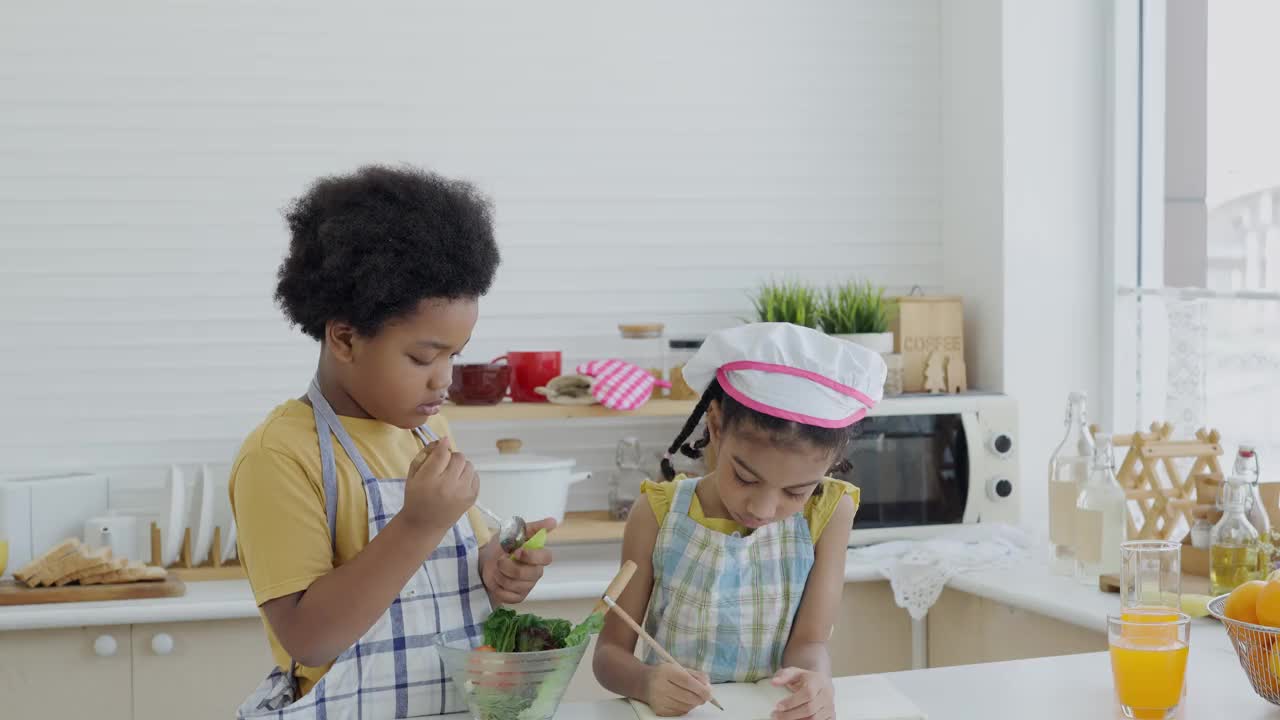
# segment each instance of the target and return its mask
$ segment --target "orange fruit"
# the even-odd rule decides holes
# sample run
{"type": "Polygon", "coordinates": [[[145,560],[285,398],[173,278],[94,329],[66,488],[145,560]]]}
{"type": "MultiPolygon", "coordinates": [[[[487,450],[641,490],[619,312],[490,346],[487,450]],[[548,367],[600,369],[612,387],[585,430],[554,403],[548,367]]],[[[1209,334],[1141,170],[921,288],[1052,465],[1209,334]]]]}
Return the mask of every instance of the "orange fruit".
{"type": "Polygon", "coordinates": [[[1280,627],[1280,580],[1274,580],[1266,583],[1257,596],[1255,605],[1256,611],[1257,623],[1271,627],[1280,627]]]}
{"type": "Polygon", "coordinates": [[[1268,583],[1258,580],[1244,583],[1240,585],[1232,591],[1225,602],[1223,611],[1226,617],[1235,620],[1255,624],[1259,624],[1259,617],[1257,612],[1258,602],[1263,590],[1267,587],[1268,583]]]}

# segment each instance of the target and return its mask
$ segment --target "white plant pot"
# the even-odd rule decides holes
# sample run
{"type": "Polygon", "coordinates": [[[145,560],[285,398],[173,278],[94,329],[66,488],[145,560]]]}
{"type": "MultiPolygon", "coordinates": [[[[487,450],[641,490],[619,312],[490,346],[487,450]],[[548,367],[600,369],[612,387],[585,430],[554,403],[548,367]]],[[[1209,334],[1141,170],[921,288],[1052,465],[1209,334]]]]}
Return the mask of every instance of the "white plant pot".
{"type": "Polygon", "coordinates": [[[519,452],[494,456],[472,458],[473,464],[481,480],[478,501],[505,519],[517,515],[530,522],[548,517],[555,518],[558,523],[563,522],[570,486],[591,477],[589,472],[572,472],[575,460],[526,455],[519,452]]]}
{"type": "Polygon", "coordinates": [[[894,334],[890,332],[877,333],[837,334],[831,336],[863,347],[881,354],[886,354],[894,352],[894,334]]]}

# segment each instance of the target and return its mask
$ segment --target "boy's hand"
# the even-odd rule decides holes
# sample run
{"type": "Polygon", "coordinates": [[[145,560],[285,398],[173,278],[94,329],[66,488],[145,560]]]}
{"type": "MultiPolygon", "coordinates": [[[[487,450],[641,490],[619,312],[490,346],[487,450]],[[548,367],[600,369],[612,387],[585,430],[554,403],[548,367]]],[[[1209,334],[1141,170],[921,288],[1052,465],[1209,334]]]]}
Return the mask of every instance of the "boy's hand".
{"type": "Polygon", "coordinates": [[[695,708],[709,701],[711,696],[709,678],[705,673],[687,670],[669,663],[663,663],[650,668],[644,700],[653,712],[660,717],[671,717],[684,715],[695,708]]]}
{"type": "MultiPolygon", "coordinates": [[[[542,576],[544,567],[552,563],[552,553],[546,549],[519,549],[510,556],[500,548],[496,534],[481,551],[481,579],[494,604],[510,605],[522,602],[542,576]]],[[[558,524],[552,517],[526,524],[526,535],[531,536],[542,529],[552,532],[558,524]]]]}
{"type": "Polygon", "coordinates": [[[434,442],[423,448],[411,463],[406,480],[404,506],[400,513],[411,526],[422,529],[443,530],[453,526],[474,503],[478,494],[479,480],[472,463],[461,453],[451,451],[447,439],[434,442]]]}
{"type": "Polygon", "coordinates": [[[831,678],[822,673],[791,667],[779,671],[772,680],[773,686],[786,687],[792,694],[777,704],[771,717],[775,720],[835,720],[834,701],[834,690],[831,678]]]}

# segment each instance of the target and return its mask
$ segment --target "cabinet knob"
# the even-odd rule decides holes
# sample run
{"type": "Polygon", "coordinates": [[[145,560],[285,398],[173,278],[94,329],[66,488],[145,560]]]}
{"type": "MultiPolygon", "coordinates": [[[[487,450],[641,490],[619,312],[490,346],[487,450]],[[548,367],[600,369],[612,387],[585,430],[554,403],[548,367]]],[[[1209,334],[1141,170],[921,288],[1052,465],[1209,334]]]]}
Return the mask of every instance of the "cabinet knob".
{"type": "Polygon", "coordinates": [[[118,644],[115,638],[110,635],[101,635],[94,640],[93,647],[94,653],[99,657],[111,657],[115,655],[118,649],[118,644]]]}
{"type": "Polygon", "coordinates": [[[154,635],[151,641],[151,648],[154,653],[161,656],[169,655],[174,650],[174,641],[171,635],[167,633],[161,633],[154,635]]]}

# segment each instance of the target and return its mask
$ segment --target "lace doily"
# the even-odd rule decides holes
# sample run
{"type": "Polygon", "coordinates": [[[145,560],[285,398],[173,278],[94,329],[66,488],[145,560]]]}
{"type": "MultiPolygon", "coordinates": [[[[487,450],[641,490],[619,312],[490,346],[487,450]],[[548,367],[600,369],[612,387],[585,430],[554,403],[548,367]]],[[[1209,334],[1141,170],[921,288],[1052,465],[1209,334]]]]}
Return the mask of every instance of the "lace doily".
{"type": "Polygon", "coordinates": [[[895,541],[849,550],[852,559],[874,565],[888,579],[893,590],[896,604],[909,612],[914,619],[921,620],[935,603],[949,580],[960,573],[1004,567],[1029,557],[1030,538],[1021,528],[999,524],[976,524],[964,526],[945,536],[923,541],[895,541]]]}
{"type": "Polygon", "coordinates": [[[1191,437],[1198,428],[1206,427],[1206,399],[1207,317],[1205,300],[1199,299],[1166,298],[1168,327],[1167,385],[1166,390],[1165,417],[1175,425],[1175,435],[1191,437]]]}

